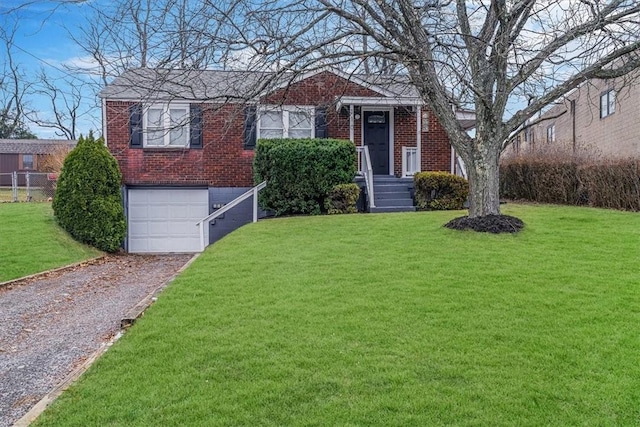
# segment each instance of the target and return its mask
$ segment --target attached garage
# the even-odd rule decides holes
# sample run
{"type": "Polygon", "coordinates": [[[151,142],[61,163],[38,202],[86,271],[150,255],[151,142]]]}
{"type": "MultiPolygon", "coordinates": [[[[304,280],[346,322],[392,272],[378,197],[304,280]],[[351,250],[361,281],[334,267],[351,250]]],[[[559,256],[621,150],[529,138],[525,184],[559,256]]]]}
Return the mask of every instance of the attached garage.
{"type": "MultiPolygon", "coordinates": [[[[195,189],[177,188],[130,188],[127,192],[128,240],[127,251],[133,253],[200,252],[200,239],[199,230],[195,224],[209,214],[208,190],[204,188],[195,189]]],[[[208,241],[207,234],[204,241],[208,241]]]]}

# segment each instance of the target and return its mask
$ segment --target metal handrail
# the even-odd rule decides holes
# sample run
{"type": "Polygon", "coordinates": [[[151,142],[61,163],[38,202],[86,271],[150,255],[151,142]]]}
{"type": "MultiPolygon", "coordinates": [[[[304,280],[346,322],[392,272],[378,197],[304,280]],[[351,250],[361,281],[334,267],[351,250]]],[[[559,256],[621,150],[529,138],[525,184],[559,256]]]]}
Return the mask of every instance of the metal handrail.
{"type": "Polygon", "coordinates": [[[221,208],[210,214],[196,223],[196,226],[199,227],[201,252],[205,250],[205,230],[204,223],[208,224],[211,220],[215,219],[233,208],[253,195],[253,223],[257,222],[258,218],[258,192],[267,186],[267,181],[263,181],[263,182],[254,187],[236,198],[221,208]]]}
{"type": "Polygon", "coordinates": [[[369,208],[375,207],[374,189],[373,180],[373,172],[368,146],[364,145],[362,150],[364,154],[363,159],[363,173],[367,190],[369,208]]]}

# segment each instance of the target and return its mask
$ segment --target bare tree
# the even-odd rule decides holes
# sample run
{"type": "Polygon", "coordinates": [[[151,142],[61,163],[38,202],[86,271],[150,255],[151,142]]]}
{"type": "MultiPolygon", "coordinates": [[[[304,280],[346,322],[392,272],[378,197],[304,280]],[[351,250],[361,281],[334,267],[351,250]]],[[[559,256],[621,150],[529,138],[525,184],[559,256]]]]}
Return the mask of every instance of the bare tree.
{"type": "Polygon", "coordinates": [[[287,69],[302,70],[329,64],[340,64],[355,67],[369,57],[394,63],[399,73],[416,87],[423,101],[434,113],[448,133],[452,144],[467,166],[471,188],[469,213],[471,217],[499,214],[499,158],[511,134],[529,118],[588,79],[620,77],[640,66],[640,5],[637,1],[621,0],[568,2],[559,0],[424,1],[406,0],[372,1],[362,0],[301,0],[282,7],[282,2],[272,2],[272,10],[248,11],[246,24],[255,35],[256,27],[262,34],[254,39],[270,39],[269,48],[263,54],[265,62],[285,63],[287,69]],[[476,111],[476,136],[469,136],[457,121],[454,108],[467,108],[476,111]],[[274,22],[295,23],[290,26],[275,26],[274,22]],[[295,12],[301,17],[297,21],[290,16],[295,12]],[[365,36],[367,44],[359,42],[365,36]]]}
{"type": "Polygon", "coordinates": [[[25,96],[29,89],[29,85],[26,83],[24,74],[14,59],[13,52],[13,45],[16,27],[8,28],[3,26],[0,30],[0,39],[6,60],[1,66],[0,71],[0,138],[35,138],[35,136],[28,128],[25,122],[26,117],[25,104],[25,96]]]}
{"type": "Polygon", "coordinates": [[[230,67],[273,72],[273,79],[281,82],[282,75],[303,72],[332,65],[348,71],[393,74],[401,81],[413,84],[425,105],[432,110],[449,135],[451,143],[466,164],[471,186],[469,216],[476,217],[500,213],[499,196],[499,159],[512,134],[538,111],[591,78],[613,78],[625,75],[640,66],[640,4],[635,0],[425,0],[266,0],[259,2],[248,0],[204,1],[196,4],[183,0],[155,2],[151,11],[149,0],[122,0],[111,15],[103,11],[85,33],[86,49],[99,63],[106,83],[106,75],[133,66],[184,68],[230,67]],[[469,136],[458,121],[454,109],[472,109],[476,114],[476,136],[469,136]]]}
{"type": "Polygon", "coordinates": [[[28,115],[28,119],[40,127],[54,129],[57,136],[72,140],[77,139],[77,130],[78,122],[82,115],[86,113],[83,109],[83,88],[87,83],[79,79],[68,76],[56,79],[49,75],[42,69],[37,77],[38,81],[34,88],[34,93],[48,100],[51,111],[46,114],[39,112],[32,112],[28,115]]]}
{"type": "Polygon", "coordinates": [[[95,67],[92,71],[99,76],[101,86],[105,85],[114,77],[131,68],[162,68],[203,69],[214,65],[220,58],[216,54],[217,45],[212,40],[216,38],[215,32],[221,17],[210,13],[211,9],[204,3],[181,0],[121,0],[94,6],[87,18],[87,25],[82,27],[79,34],[70,30],[69,35],[93,59],[95,67]]]}

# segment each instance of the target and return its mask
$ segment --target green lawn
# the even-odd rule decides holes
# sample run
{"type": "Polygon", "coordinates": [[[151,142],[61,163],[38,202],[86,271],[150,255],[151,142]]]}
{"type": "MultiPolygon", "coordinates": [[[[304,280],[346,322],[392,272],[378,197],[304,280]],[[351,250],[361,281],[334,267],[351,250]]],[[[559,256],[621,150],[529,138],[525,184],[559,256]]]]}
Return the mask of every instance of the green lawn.
{"type": "Polygon", "coordinates": [[[50,203],[0,203],[0,282],[17,278],[91,258],[100,255],[99,251],[76,242],[56,225],[50,203]]]}
{"type": "MultiPolygon", "coordinates": [[[[11,187],[0,187],[0,203],[7,202],[13,202],[13,191],[11,187]]],[[[31,200],[36,201],[45,201],[48,197],[42,189],[38,188],[32,188],[30,194],[31,200]]],[[[22,202],[27,201],[27,189],[23,187],[19,187],[18,190],[17,201],[22,202]]]]}
{"type": "Polygon", "coordinates": [[[640,417],[640,214],[570,207],[510,205],[503,210],[526,221],[526,229],[518,235],[489,235],[443,229],[442,224],[461,212],[303,217],[263,221],[245,227],[212,246],[167,289],[135,326],[40,418],[39,426],[189,426],[206,425],[279,426],[433,426],[639,425],[640,417]]]}

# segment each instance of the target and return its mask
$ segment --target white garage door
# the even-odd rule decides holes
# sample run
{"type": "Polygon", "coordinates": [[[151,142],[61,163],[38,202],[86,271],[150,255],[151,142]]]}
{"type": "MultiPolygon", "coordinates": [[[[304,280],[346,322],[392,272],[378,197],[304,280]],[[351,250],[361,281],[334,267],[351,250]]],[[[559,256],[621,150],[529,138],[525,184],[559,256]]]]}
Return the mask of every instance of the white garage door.
{"type": "Polygon", "coordinates": [[[208,215],[208,189],[128,189],[128,251],[132,253],[167,252],[200,252],[200,241],[199,230],[195,224],[200,220],[208,215]]]}

